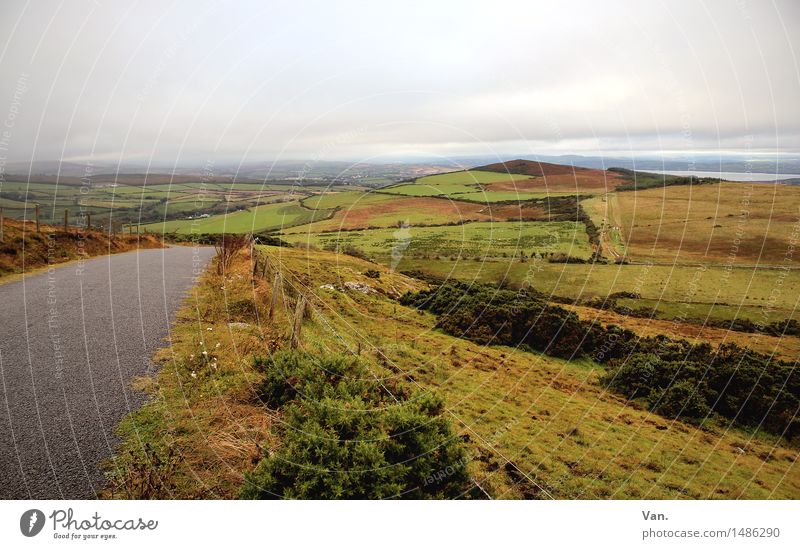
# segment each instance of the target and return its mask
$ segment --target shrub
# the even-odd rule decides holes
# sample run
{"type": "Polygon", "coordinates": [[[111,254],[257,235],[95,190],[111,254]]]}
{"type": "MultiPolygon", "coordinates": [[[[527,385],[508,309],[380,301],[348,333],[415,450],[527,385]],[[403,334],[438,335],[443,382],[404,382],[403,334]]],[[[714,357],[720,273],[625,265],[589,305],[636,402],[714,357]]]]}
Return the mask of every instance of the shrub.
{"type": "Polygon", "coordinates": [[[703,395],[708,393],[703,384],[696,386],[688,381],[682,381],[671,385],[665,389],[659,401],[656,403],[654,411],[667,417],[690,419],[701,419],[709,415],[710,409],[703,395]]]}
{"type": "Polygon", "coordinates": [[[359,361],[335,356],[320,357],[314,360],[297,352],[277,353],[273,360],[259,360],[255,366],[266,373],[261,388],[262,397],[269,406],[279,408],[283,418],[279,432],[282,443],[279,449],[265,457],[251,473],[247,474],[240,496],[251,499],[295,498],[301,499],[450,498],[464,494],[469,488],[465,453],[460,439],[454,436],[444,413],[443,401],[431,393],[413,393],[403,386],[393,386],[391,395],[359,361]]]}
{"type": "MultiPolygon", "coordinates": [[[[567,359],[585,356],[608,367],[601,381],[605,386],[629,398],[644,400],[654,411],[672,417],[701,418],[710,411],[741,425],[755,427],[789,437],[800,435],[800,421],[795,419],[800,411],[800,373],[791,365],[728,343],[714,350],[709,344],[694,345],[684,340],[673,340],[665,336],[637,338],[632,332],[615,326],[604,326],[580,319],[572,312],[547,302],[542,294],[528,289],[515,291],[477,284],[470,285],[448,280],[434,289],[405,295],[400,302],[437,314],[437,327],[450,334],[484,344],[512,345],[567,359]]],[[[780,325],[780,329],[794,330],[796,326],[787,321],[780,325]]]]}

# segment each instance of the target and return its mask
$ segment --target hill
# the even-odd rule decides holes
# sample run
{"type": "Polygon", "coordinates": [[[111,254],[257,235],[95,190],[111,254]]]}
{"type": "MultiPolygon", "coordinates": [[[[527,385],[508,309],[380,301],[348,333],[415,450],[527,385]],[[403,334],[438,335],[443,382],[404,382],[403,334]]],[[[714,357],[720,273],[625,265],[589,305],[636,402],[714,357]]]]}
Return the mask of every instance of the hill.
{"type": "Polygon", "coordinates": [[[542,162],[520,159],[496,163],[474,168],[475,170],[506,173],[527,175],[537,177],[578,174],[586,174],[600,172],[603,170],[598,170],[567,165],[542,162]]]}

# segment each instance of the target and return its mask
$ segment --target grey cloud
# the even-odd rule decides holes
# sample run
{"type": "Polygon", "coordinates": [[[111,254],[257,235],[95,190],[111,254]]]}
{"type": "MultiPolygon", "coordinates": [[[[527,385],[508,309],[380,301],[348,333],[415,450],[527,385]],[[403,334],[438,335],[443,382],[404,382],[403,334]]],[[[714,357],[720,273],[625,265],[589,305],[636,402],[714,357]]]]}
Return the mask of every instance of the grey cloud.
{"type": "Polygon", "coordinates": [[[104,158],[186,163],[213,157],[234,161],[325,156],[329,159],[356,159],[412,153],[459,154],[512,151],[695,150],[746,150],[800,152],[800,72],[797,59],[800,13],[797,3],[663,2],[567,3],[539,2],[254,2],[110,2],[30,3],[6,0],[0,8],[0,75],[0,110],[17,109],[5,153],[8,160],[104,158]]]}

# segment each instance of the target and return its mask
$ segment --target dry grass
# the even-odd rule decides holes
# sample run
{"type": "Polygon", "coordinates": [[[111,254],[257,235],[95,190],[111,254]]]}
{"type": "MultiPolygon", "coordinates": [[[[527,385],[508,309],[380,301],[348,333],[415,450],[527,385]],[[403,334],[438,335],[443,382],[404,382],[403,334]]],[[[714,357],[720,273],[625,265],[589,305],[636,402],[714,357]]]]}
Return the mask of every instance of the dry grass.
{"type": "Polygon", "coordinates": [[[105,497],[210,498],[233,498],[244,476],[261,457],[264,449],[274,444],[268,433],[273,419],[255,397],[251,386],[258,377],[252,368],[252,356],[268,354],[283,344],[285,337],[283,327],[288,319],[281,304],[272,323],[266,322],[268,305],[272,294],[271,286],[260,275],[253,279],[249,253],[246,249],[236,255],[222,277],[210,268],[179,312],[171,333],[169,347],[161,350],[156,358],[162,368],[156,378],[138,385],[151,393],[152,401],[126,419],[120,427],[123,444],[115,459],[107,465],[110,486],[105,497]],[[140,478],[157,466],[170,471],[161,484],[145,494],[135,491],[143,485],[140,478]],[[153,456],[160,456],[156,465],[153,456]]]}
{"type": "Polygon", "coordinates": [[[687,262],[784,265],[797,267],[800,263],[800,256],[794,249],[800,236],[800,187],[776,184],[722,183],[710,185],[690,186],[676,186],[633,192],[616,193],[617,208],[611,207],[607,215],[611,224],[620,226],[629,258],[641,261],[650,259],[663,262],[687,262]]]}
{"type": "Polygon", "coordinates": [[[69,232],[64,232],[62,227],[41,224],[39,233],[36,232],[35,223],[4,219],[4,239],[0,244],[0,277],[17,273],[29,272],[50,265],[95,256],[128,251],[141,248],[159,248],[164,245],[157,236],[150,234],[121,234],[110,236],[107,232],[69,227],[69,232]]]}

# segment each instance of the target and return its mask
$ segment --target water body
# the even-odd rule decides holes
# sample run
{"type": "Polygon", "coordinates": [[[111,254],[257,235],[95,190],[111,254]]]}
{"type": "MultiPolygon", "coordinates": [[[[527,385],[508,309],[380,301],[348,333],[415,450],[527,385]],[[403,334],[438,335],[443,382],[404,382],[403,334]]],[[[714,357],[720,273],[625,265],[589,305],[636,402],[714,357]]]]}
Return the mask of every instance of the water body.
{"type": "Polygon", "coordinates": [[[785,174],[765,173],[751,172],[747,173],[735,172],[699,171],[663,170],[654,170],[648,169],[643,171],[653,173],[680,176],[692,176],[717,178],[730,181],[757,182],[770,182],[788,179],[800,179],[800,174],[785,174]]]}

